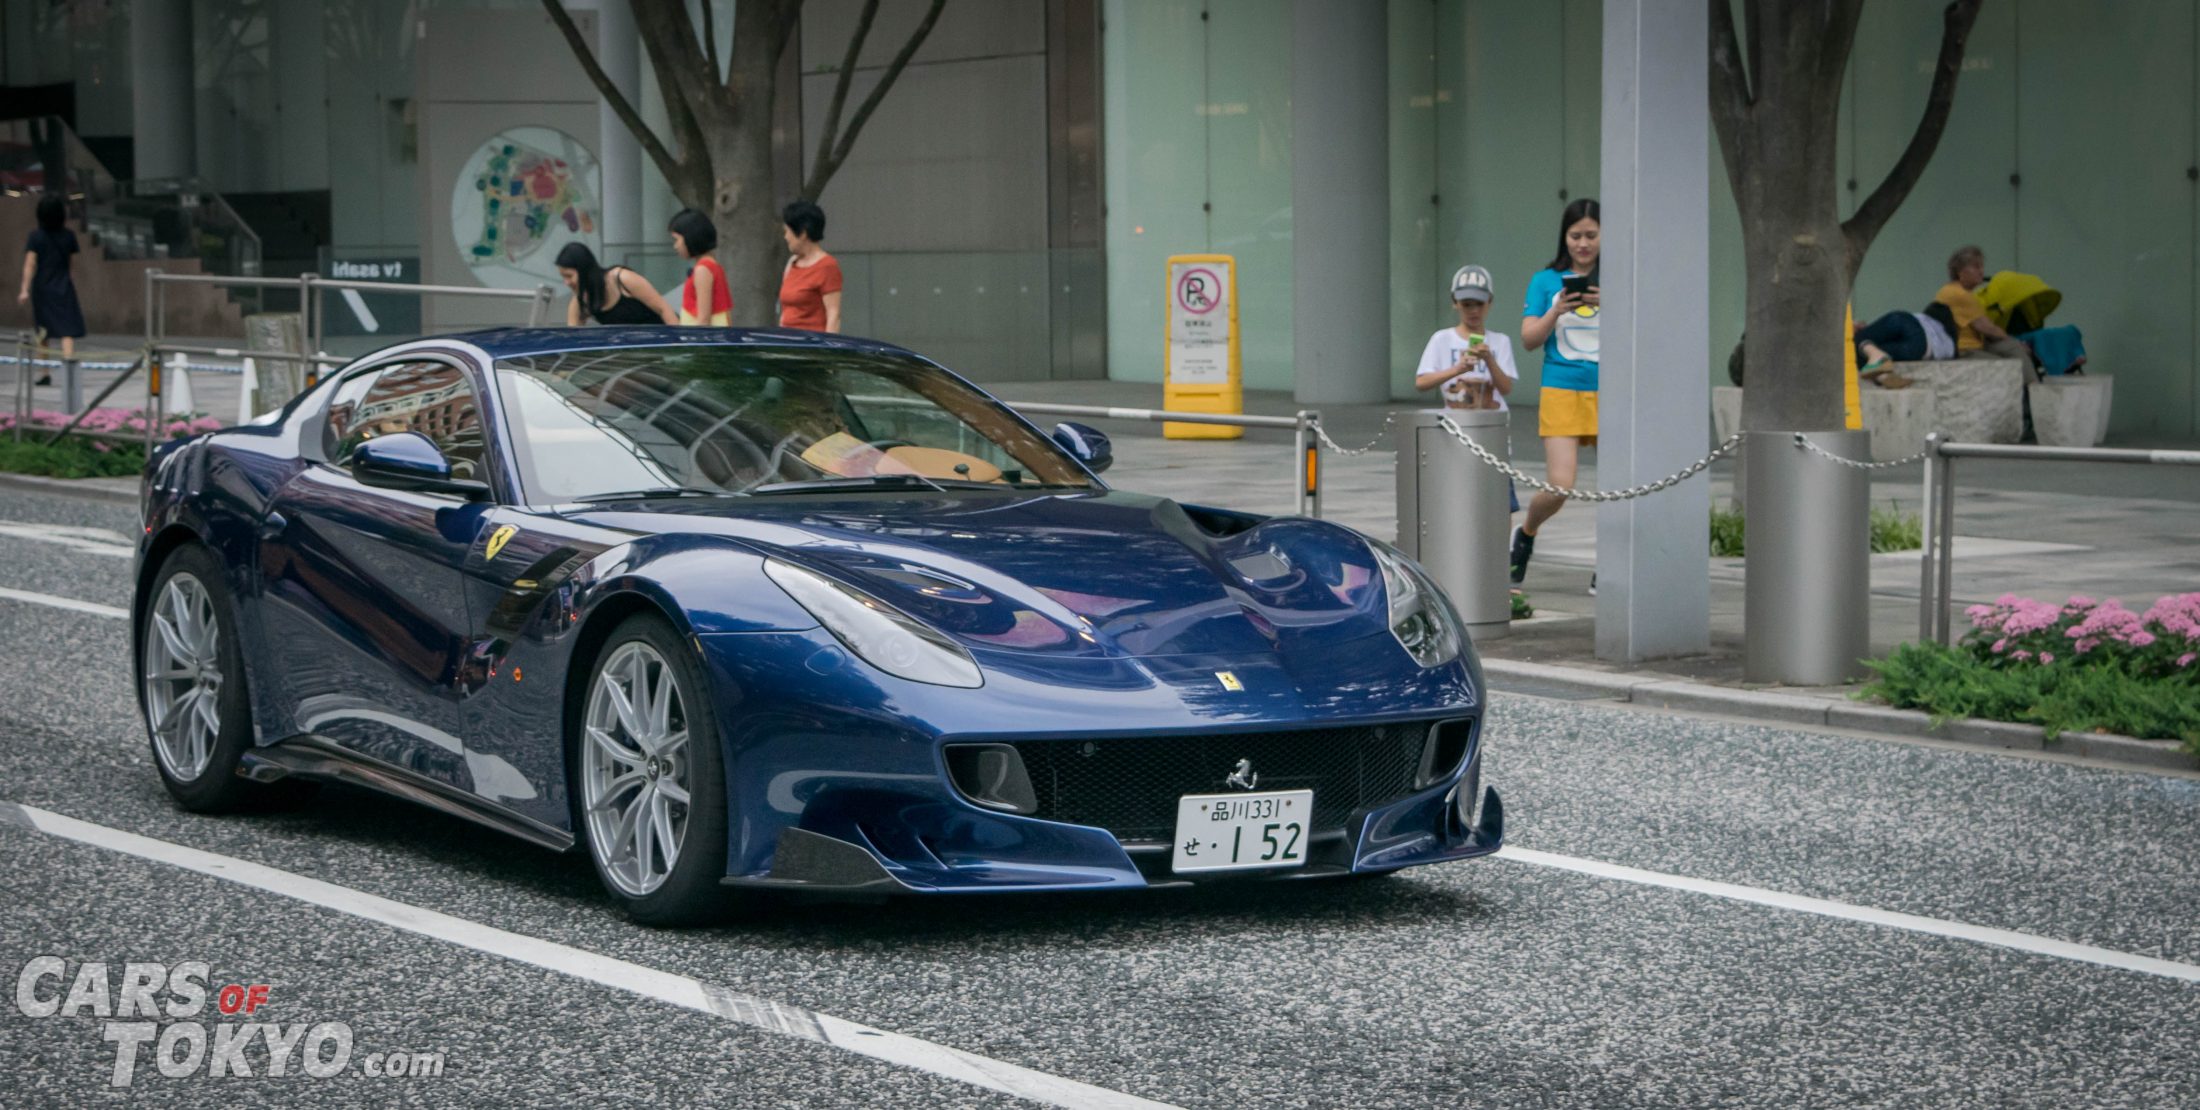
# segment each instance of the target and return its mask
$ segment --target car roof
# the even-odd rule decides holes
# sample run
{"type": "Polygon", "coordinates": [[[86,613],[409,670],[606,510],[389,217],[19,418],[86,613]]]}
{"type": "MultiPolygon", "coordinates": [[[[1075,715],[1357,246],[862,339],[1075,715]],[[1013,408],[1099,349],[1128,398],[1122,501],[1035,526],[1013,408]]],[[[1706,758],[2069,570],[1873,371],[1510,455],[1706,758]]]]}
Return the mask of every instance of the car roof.
{"type": "Polygon", "coordinates": [[[658,326],[615,326],[496,328],[432,337],[470,343],[495,359],[512,358],[573,351],[634,347],[691,346],[734,346],[785,350],[837,351],[920,358],[905,348],[874,340],[804,330],[658,326]]]}

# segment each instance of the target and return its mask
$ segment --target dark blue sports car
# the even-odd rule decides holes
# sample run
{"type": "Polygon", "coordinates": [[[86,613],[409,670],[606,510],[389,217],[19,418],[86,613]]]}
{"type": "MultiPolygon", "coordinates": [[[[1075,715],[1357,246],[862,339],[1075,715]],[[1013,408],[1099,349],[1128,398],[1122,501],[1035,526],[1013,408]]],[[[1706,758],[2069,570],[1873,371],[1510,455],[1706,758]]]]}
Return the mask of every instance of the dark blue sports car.
{"type": "Polygon", "coordinates": [[[1259,517],[1106,488],[1110,443],[1094,429],[1063,423],[1049,434],[934,362],[879,343],[795,332],[650,328],[496,331],[413,341],[356,361],[265,420],[163,447],[148,464],[134,614],[142,703],[160,776],[185,808],[216,811],[321,780],[370,786],[560,850],[584,845],[605,885],[638,921],[693,921],[737,890],[946,893],[1144,887],[1215,878],[1362,875],[1494,852],[1502,837],[1501,805],[1479,782],[1481,673],[1449,604],[1418,567],[1385,545],[1318,519],[1259,517]]]}

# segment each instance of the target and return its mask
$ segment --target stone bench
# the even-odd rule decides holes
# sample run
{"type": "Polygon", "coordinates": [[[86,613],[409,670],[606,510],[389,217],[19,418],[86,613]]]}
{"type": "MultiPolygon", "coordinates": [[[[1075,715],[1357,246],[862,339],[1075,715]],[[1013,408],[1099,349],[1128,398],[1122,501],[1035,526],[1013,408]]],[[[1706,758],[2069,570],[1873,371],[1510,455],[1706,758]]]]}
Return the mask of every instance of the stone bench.
{"type": "MultiPolygon", "coordinates": [[[[1925,436],[1936,427],[1938,407],[1936,390],[1921,385],[1899,390],[1887,390],[1863,382],[1858,398],[1864,429],[1870,433],[1872,460],[1887,461],[1922,450],[1925,436]]],[[[1714,423],[1718,439],[1722,442],[1740,427],[1743,393],[1742,387],[1722,386],[1713,388],[1714,423]]]]}
{"type": "Polygon", "coordinates": [[[2113,395],[2113,376],[2089,374],[2053,376],[2027,384],[2037,439],[2042,445],[2089,447],[2099,445],[2106,438],[2113,395]]]}
{"type": "MultiPolygon", "coordinates": [[[[1970,358],[1962,359],[1893,363],[1890,368],[1915,382],[1910,391],[1924,386],[1935,392],[1937,413],[1931,425],[1952,442],[2015,443],[2022,437],[2024,392],[2032,374],[2024,361],[2013,359],[1970,358]]],[[[1874,390],[1866,383],[1863,394],[1868,397],[1874,390]]]]}

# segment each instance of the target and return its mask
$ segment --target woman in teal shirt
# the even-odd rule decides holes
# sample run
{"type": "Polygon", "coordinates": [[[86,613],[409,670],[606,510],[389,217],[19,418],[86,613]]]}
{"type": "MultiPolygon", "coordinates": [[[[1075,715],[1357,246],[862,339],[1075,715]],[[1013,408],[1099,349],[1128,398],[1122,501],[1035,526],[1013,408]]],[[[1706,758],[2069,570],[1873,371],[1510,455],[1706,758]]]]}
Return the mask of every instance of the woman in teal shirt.
{"type": "MultiPolygon", "coordinates": [[[[1595,281],[1600,252],[1600,205],[1587,197],[1569,205],[1563,213],[1557,251],[1550,265],[1530,278],[1525,298],[1521,340],[1527,349],[1544,349],[1538,416],[1539,435],[1544,439],[1547,481],[1571,489],[1577,480],[1579,447],[1596,444],[1600,297],[1595,281]],[[1569,278],[1578,288],[1586,277],[1586,291],[1568,291],[1569,278]]],[[[1538,529],[1564,506],[1566,498],[1539,491],[1529,504],[1524,522],[1513,534],[1510,556],[1510,579],[1515,584],[1522,583],[1538,529]]]]}

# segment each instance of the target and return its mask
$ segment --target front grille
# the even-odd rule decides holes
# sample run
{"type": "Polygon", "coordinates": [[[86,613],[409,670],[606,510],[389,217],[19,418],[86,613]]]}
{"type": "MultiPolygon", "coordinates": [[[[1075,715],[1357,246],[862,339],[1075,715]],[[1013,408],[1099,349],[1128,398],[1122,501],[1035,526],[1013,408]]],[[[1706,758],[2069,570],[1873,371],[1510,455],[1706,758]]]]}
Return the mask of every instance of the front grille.
{"type": "Polygon", "coordinates": [[[1353,811],[1394,801],[1412,792],[1430,723],[1413,723],[1222,735],[1144,736],[1070,740],[1029,740],[1012,742],[1026,765],[1038,802],[1036,817],[1105,828],[1125,842],[1168,842],[1172,837],[1180,795],[1232,792],[1226,780],[1241,759],[1251,761],[1259,791],[1310,789],[1314,792],[1314,831],[1340,828],[1353,811]]]}

